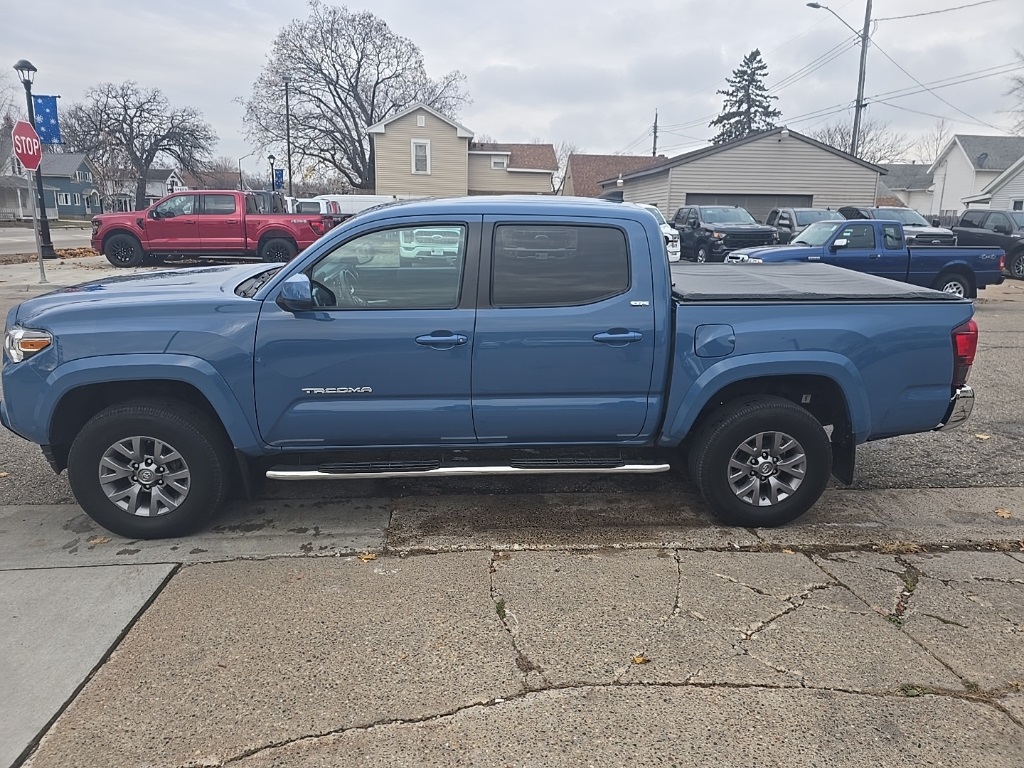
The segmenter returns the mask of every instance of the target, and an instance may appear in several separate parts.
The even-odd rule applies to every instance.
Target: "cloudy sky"
[[[348,2],[350,10],[370,10],[421,47],[431,76],[457,69],[465,73],[472,102],[459,117],[464,124],[499,141],[571,141],[590,153],[650,153],[650,128],[657,108],[662,129],[658,150],[671,155],[702,145],[713,133],[706,125],[722,106],[716,92],[747,51],[759,46],[767,62],[785,124],[805,133],[832,119],[851,120],[859,55],[854,34],[828,11],[807,8],[802,0],[644,0],[517,0],[510,2],[463,0],[375,0]],[[10,62],[26,57],[38,67],[36,93],[61,95],[64,103],[78,99],[91,83],[131,79],[164,90],[173,102],[200,108],[221,137],[218,153],[236,158],[254,150],[245,138],[237,97],[247,96],[280,27],[307,14],[306,4],[297,0],[177,0],[173,3],[125,3],[121,0],[51,3],[4,2],[4,50]],[[1008,69],[1017,58],[1013,47],[1024,48],[1024,0],[874,0],[873,44],[869,49],[865,94],[872,99],[868,114],[914,136],[927,131],[942,115],[961,133],[999,133],[1011,126]],[[862,26],[866,0],[832,0],[829,7],[856,29]],[[890,19],[963,5],[975,7],[916,18]],[[242,166],[255,170],[261,159],[246,159]],[[913,78],[934,90],[926,92]]]

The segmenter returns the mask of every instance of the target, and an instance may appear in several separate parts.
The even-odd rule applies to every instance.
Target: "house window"
[[[503,170],[507,169],[508,163],[508,158],[504,155],[496,155],[491,157],[491,168],[495,170]]]
[[[81,197],[80,193],[75,193],[72,195],[73,205],[80,206],[81,204]]]
[[[71,206],[71,195],[68,193],[58,192],[60,193],[56,193],[56,201],[58,206]]]
[[[416,123],[417,127],[425,127],[425,115],[417,115],[416,119]]]
[[[429,140],[412,140],[412,174],[430,174],[431,170],[430,155],[430,144]]]
[[[1024,200],[1013,200],[1012,203],[1012,210],[1016,211],[1020,211],[1024,210]]]
[[[20,161],[16,158],[12,158],[13,162],[12,168],[14,175],[24,175],[24,168]]]
[[[91,172],[87,171],[77,171],[75,175],[76,180],[80,182],[92,182],[93,178]]]

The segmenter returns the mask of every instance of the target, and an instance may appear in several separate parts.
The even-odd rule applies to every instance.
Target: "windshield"
[[[800,244],[814,247],[823,245],[839,227],[845,225],[845,220],[836,221],[832,220],[827,220],[814,223],[807,227],[798,237],[791,241],[791,244]]]
[[[1015,224],[1018,228],[1024,228],[1024,211],[1020,212],[1010,212],[1009,214],[1011,218]]]
[[[731,207],[702,207],[701,210],[703,219],[705,223],[716,224],[755,224],[757,223],[751,215],[743,208]]]
[[[844,218],[836,211],[824,210],[799,210],[795,212],[796,218],[796,223],[800,226],[805,226],[819,221],[828,220],[840,220]]]
[[[660,225],[665,225],[666,221],[660,210],[656,206],[650,205],[641,205],[641,207],[650,212],[654,215]]]
[[[877,218],[887,220],[895,220],[900,222],[906,226],[922,226],[927,227],[931,225],[916,211],[911,209],[879,209],[877,212]]]

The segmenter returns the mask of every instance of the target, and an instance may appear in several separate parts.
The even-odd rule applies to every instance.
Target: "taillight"
[[[321,220],[311,220],[309,224],[314,233],[319,236],[323,235],[325,231],[324,222]]]
[[[951,335],[953,348],[953,387],[960,387],[965,385],[976,356],[978,341],[978,327],[976,321],[971,319],[953,330]]]
[[[999,263],[998,267],[1000,272],[1004,270],[1005,268],[1005,254],[1004,254],[999,257]]]

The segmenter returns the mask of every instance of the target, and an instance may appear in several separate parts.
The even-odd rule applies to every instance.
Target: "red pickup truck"
[[[175,193],[160,200],[145,210],[123,213],[100,214],[92,218],[92,248],[103,253],[114,267],[132,267],[140,265],[148,257],[192,254],[207,257],[255,257],[268,262],[286,262],[311,244],[334,225],[333,217],[319,214],[260,214],[256,197],[250,193],[218,190],[195,190]]]

